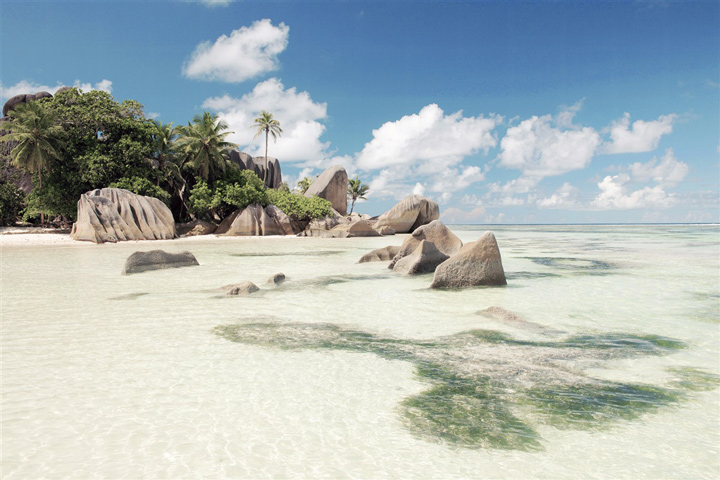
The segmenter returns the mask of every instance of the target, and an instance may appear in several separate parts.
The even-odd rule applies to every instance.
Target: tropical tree
[[[302,178],[304,179],[299,180],[296,186],[297,190],[302,194],[304,194],[309,188],[313,180],[307,177]]]
[[[282,131],[279,121],[274,119],[272,114],[263,110],[258,118],[254,119],[255,123],[252,127],[256,127],[257,131],[254,138],[256,138],[263,133],[265,133],[265,168],[263,181],[267,187],[268,160],[268,139],[271,134],[276,142],[278,137],[282,135]]]
[[[227,131],[228,124],[206,111],[202,115],[198,115],[193,119],[193,123],[181,129],[177,145],[187,156],[188,164],[194,168],[198,175],[212,185],[217,177],[218,169],[224,173],[227,161],[226,156],[232,148],[238,145],[224,140],[228,135],[235,132]]]
[[[175,143],[179,133],[177,127],[173,127],[173,123],[165,124],[156,120],[152,120],[153,158],[149,159],[151,164],[157,171],[156,183],[159,187],[162,178],[177,170],[179,174],[179,169],[177,164],[173,162],[175,154]]]
[[[357,199],[366,199],[365,195],[367,194],[370,188],[368,184],[363,184],[361,180],[356,175],[355,179],[349,179],[348,184],[348,188],[347,193],[351,200],[351,209],[349,213],[351,215],[354,208],[354,205]]]
[[[48,169],[51,161],[59,158],[64,132],[61,126],[57,124],[54,116],[50,114],[36,102],[31,102],[18,105],[10,112],[11,121],[2,126],[10,133],[0,137],[0,142],[13,142],[17,144],[10,152],[12,165],[33,174],[38,174],[38,189],[42,189],[42,179],[43,171]],[[44,223],[44,213],[41,213],[41,223]]]

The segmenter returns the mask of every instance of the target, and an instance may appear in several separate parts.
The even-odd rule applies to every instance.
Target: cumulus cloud
[[[601,192],[592,202],[592,207],[602,210],[623,210],[643,208],[664,208],[669,207],[675,204],[676,200],[673,194],[666,193],[662,186],[648,187],[629,192],[627,187],[630,177],[627,173],[622,173],[614,176],[606,176],[598,185]]]
[[[242,27],[232,32],[229,36],[225,35],[220,36],[214,43],[207,41],[198,45],[188,61],[183,65],[183,74],[187,77],[193,79],[222,81],[232,83],[241,82],[267,72],[277,70],[279,66],[277,57],[288,45],[289,27],[283,23],[275,27],[268,18],[254,22],[250,27]]]
[[[54,86],[50,86],[22,80],[14,85],[6,87],[0,84],[0,98],[7,99],[20,94],[30,94],[42,91],[46,91],[54,95],[58,89],[65,85],[58,83]],[[83,82],[79,80],[75,80],[72,86],[76,87],[86,92],[92,90],[100,90],[108,93],[112,93],[112,81],[104,79],[94,84]]]
[[[630,172],[634,180],[642,182],[647,182],[652,181],[666,187],[673,187],[680,183],[689,172],[689,167],[686,163],[676,160],[673,149],[667,149],[664,155],[659,160],[655,157],[647,163],[641,163],[637,162],[630,165]]]
[[[534,116],[507,130],[506,136],[501,141],[500,165],[507,168],[522,170],[524,177],[540,179],[549,176],[561,175],[574,170],[585,168],[590,162],[600,142],[600,136],[592,127],[580,127],[572,125],[572,117],[579,107],[574,106],[572,111],[561,112],[555,120],[550,114],[540,117]]]
[[[630,124],[630,113],[625,113],[622,119],[614,121],[606,130],[609,132],[611,140],[602,147],[602,153],[614,154],[619,153],[631,153],[648,152],[656,149],[662,136],[671,133],[673,129],[673,124],[678,117],[676,114],[662,115],[657,120],[651,121],[638,120]]]
[[[288,162],[304,161],[309,162],[322,160],[329,156],[326,151],[330,144],[319,140],[325,130],[325,126],[318,121],[326,118],[327,107],[325,103],[315,103],[307,92],[298,92],[295,87],[286,89],[280,80],[272,78],[256,85],[252,91],[237,99],[227,95],[209,98],[203,103],[203,107],[217,111],[219,116],[228,123],[232,134],[227,137],[229,141],[236,143],[245,151],[253,155],[264,155],[264,138],[254,138],[256,131],[252,126],[262,109],[271,112],[281,123],[282,135],[275,143],[270,139],[269,155]],[[317,163],[311,166],[321,166]]]
[[[556,192],[549,197],[538,199],[537,202],[538,207],[551,209],[556,208],[569,208],[577,206],[577,196],[579,192],[578,188],[571,185],[566,181]]]
[[[433,182],[430,188],[431,192],[454,192],[463,190],[473,184],[484,180],[485,176],[481,169],[476,166],[468,166],[461,169],[457,168],[448,168],[433,176]]]
[[[431,104],[422,108],[419,113],[405,116],[396,121],[387,122],[373,132],[373,139],[367,143],[357,157],[357,166],[364,170],[374,170],[396,165],[401,165],[418,167],[424,173],[440,172],[461,162],[465,157],[496,146],[497,142],[492,130],[501,121],[501,117],[464,117],[460,111],[447,116],[437,104]]]
[[[445,209],[441,212],[441,221],[447,224],[466,224],[485,223],[492,217],[489,215],[484,207],[479,206],[467,211],[454,207],[452,207]]]

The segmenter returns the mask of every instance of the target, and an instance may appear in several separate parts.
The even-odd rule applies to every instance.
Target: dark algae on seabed
[[[465,448],[486,448],[528,451],[543,450],[543,444],[536,427],[544,424],[563,429],[597,429],[625,420],[632,420],[682,400],[692,391],[713,389],[720,385],[720,376],[689,367],[667,369],[672,379],[664,386],[603,380],[586,375],[580,367],[596,366],[603,361],[647,355],[666,355],[687,346],[678,340],[653,335],[608,334],[571,336],[555,341],[537,341],[519,340],[495,331],[475,330],[427,341],[394,338],[330,324],[286,323],[271,321],[249,322],[217,326],[212,332],[230,341],[289,350],[312,349],[331,349],[375,354],[385,359],[406,361],[414,364],[418,378],[429,385],[429,389],[403,400],[398,408],[404,425],[417,437]]]

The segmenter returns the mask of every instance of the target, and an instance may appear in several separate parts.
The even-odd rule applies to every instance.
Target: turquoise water
[[[373,249],[402,242],[403,236],[359,239],[276,238],[219,238],[107,245],[2,246],[2,478],[718,478],[720,472],[720,230],[715,226],[661,226],[494,226],[509,286],[448,291],[429,289],[431,274],[411,277],[394,274],[384,263],[357,264],[359,257]],[[136,250],[193,251],[201,266],[120,276],[125,259]],[[218,288],[247,280],[255,282],[262,290],[248,297],[226,298]],[[488,226],[450,226],[464,242],[476,240]],[[266,279],[281,271],[288,279],[278,287],[267,286]],[[496,306],[515,315],[498,315],[484,311]]]

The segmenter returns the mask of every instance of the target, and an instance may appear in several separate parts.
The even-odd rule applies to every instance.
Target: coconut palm
[[[32,174],[37,173],[38,177],[38,188],[42,189],[42,174],[49,166],[51,161],[59,158],[59,152],[65,132],[56,122],[54,117],[47,112],[35,101],[15,106],[9,114],[11,121],[3,123],[3,129],[10,132],[0,138],[0,142],[12,142],[16,144],[10,153],[12,165]],[[44,223],[44,214],[41,212],[41,223]]]
[[[268,143],[269,135],[272,135],[275,142],[278,137],[282,135],[282,130],[280,126],[280,122],[274,119],[272,114],[263,110],[258,118],[254,119],[255,123],[252,127],[257,127],[257,131],[254,138],[256,138],[263,133],[265,133],[265,168],[263,182],[267,185],[268,161]]]
[[[348,188],[347,192],[352,201],[351,205],[351,209],[349,214],[352,214],[353,208],[354,210],[354,205],[357,199],[366,199],[365,195],[367,194],[370,188],[368,184],[363,184],[361,180],[356,175],[355,179],[349,179],[348,184]]]
[[[307,177],[302,178],[304,179],[299,180],[296,186],[297,190],[302,194],[304,194],[309,188],[313,180]]]
[[[205,180],[212,185],[217,177],[217,170],[224,172],[227,162],[226,157],[231,149],[238,146],[225,140],[226,136],[235,132],[227,131],[228,124],[206,111],[202,116],[198,115],[193,119],[193,123],[179,130],[179,138],[177,142],[178,147],[187,155],[189,165]]]

